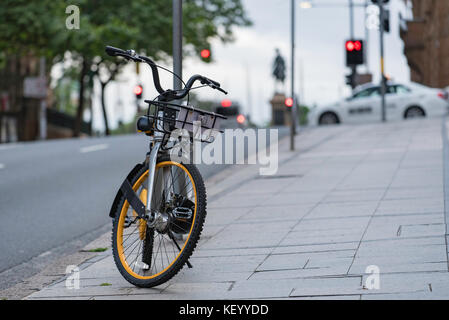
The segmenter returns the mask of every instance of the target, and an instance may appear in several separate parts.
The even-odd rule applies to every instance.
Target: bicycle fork
[[[149,174],[148,172],[147,191],[147,202],[146,213],[150,218],[151,223],[154,223],[157,217],[151,212],[152,198],[154,190],[154,186],[156,167],[159,150],[161,146],[161,141],[156,140],[149,154],[148,159],[148,166]]]
[[[149,173],[148,173],[147,196],[147,204],[145,212],[148,217],[150,217],[149,223],[149,227],[157,227],[157,224],[161,223],[164,224],[168,222],[163,219],[165,219],[156,209],[153,213],[151,209],[152,203],[152,196],[154,191],[154,187],[156,170],[157,161],[159,150],[161,146],[162,140],[159,140],[157,136],[152,148],[148,156],[148,167]],[[173,235],[169,231],[169,236],[176,246],[179,251],[181,251],[181,249]],[[192,264],[187,259],[186,263],[189,268],[193,268]]]

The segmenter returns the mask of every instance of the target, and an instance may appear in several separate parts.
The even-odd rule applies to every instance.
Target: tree
[[[121,69],[123,61],[105,56],[104,47],[108,45],[125,48],[131,48],[156,60],[168,60],[172,52],[172,9],[166,0],[75,0],[68,1],[42,0],[38,1],[18,0],[1,0],[0,5],[0,51],[21,54],[29,52],[50,57],[53,63],[63,60],[66,52],[70,52],[74,63],[79,69],[79,102],[76,119],[75,136],[79,134],[85,102],[85,93],[88,85],[89,75],[93,72],[95,77],[101,82],[103,101],[103,109],[106,125],[108,129],[104,92],[108,84],[113,81]],[[184,8],[183,12],[185,55],[197,53],[214,38],[218,38],[225,42],[233,40],[232,26],[245,26],[250,24],[240,0],[184,0]],[[66,13],[64,9],[69,5],[77,5],[80,9],[80,30],[68,30],[65,26]]]
[[[39,101],[32,99],[25,100],[23,96],[23,85],[25,77],[38,75],[39,69],[39,56],[48,57],[47,62],[52,59],[53,54],[49,49],[55,38],[50,35],[61,33],[62,25],[54,21],[55,13],[59,11],[60,2],[48,0],[37,1],[15,0],[1,0],[0,5],[0,90],[8,95],[10,110],[16,117],[17,121],[18,136],[20,140],[34,139],[36,129],[35,122],[24,125],[27,120],[35,119],[35,112],[39,106]],[[46,74],[49,80],[51,63],[47,63]]]
[[[120,72],[122,68],[125,64],[123,60],[105,60],[97,57],[98,62],[94,62],[93,69],[94,67],[94,73],[99,81],[101,89],[101,103],[104,121],[105,127],[105,134],[110,136],[110,131],[107,113],[105,98],[105,91],[108,84],[113,81]]]
[[[83,61],[88,61],[95,72],[101,85],[101,98],[103,115],[105,122],[106,134],[109,134],[105,100],[105,91],[108,84],[113,81],[120,72],[124,61],[117,59],[112,59],[104,55],[104,46],[108,44],[123,48],[132,48],[155,59],[166,59],[172,54],[172,17],[171,6],[167,6],[167,2],[162,0],[153,1],[143,0],[133,0],[125,2],[120,0],[98,0],[94,2],[87,1],[80,7],[83,14],[89,17],[88,21],[81,20],[83,32],[77,35],[76,43],[77,47],[76,51],[81,55]],[[200,1],[186,0],[184,7],[184,41],[186,45],[185,54],[194,54],[203,48],[213,37],[218,37],[223,41],[232,41],[232,26],[239,25],[249,25],[250,23],[245,14],[240,0],[204,0]],[[79,109],[79,118],[82,113],[83,105]]]
[[[28,53],[32,53],[38,56],[52,57],[63,52],[62,48],[58,46],[65,29],[64,14],[66,5],[61,1],[47,0],[34,1],[22,0],[2,0],[0,3],[0,51],[3,55],[14,54],[24,55]]]

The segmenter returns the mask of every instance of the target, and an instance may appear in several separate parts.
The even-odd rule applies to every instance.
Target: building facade
[[[411,16],[401,20],[400,35],[404,42],[404,52],[407,58],[411,73],[411,80],[431,87],[444,88],[449,86],[449,0],[404,0],[411,12]]]

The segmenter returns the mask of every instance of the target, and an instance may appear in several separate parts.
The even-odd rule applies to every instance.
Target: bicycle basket
[[[150,105],[147,116],[153,120],[153,127],[154,131],[170,134],[174,129],[186,129],[193,137],[198,137],[199,132],[194,132],[201,128],[201,142],[210,142],[214,132],[224,132],[220,130],[220,125],[221,119],[226,119],[226,117],[216,113],[189,106],[159,101],[152,101],[146,100],[144,101]],[[203,133],[209,129],[210,133],[206,138],[202,137]],[[163,125],[155,125],[159,121]]]

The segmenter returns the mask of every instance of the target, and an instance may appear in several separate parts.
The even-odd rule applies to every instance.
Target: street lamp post
[[[182,80],[182,40],[183,34],[182,7],[182,0],[173,0],[172,4],[173,8],[172,7],[173,12],[172,16],[173,20],[173,70],[174,74],[173,77],[173,84],[174,90],[181,90],[183,85]],[[186,184],[185,178],[183,175],[177,179],[176,183],[175,188],[180,188]],[[193,160],[193,150],[191,150],[190,159]]]
[[[182,0],[173,0],[173,72],[180,77],[173,76],[174,90],[178,90],[182,89],[182,80],[181,82],[182,74]]]
[[[386,91],[386,80],[384,66],[384,13],[383,0],[382,1],[378,1],[378,5],[380,10],[379,16],[380,44],[380,56],[381,78],[381,106],[382,118],[382,122],[386,122],[386,103],[385,99]]]
[[[291,117],[290,140],[290,150],[293,151],[295,150],[295,146],[296,124],[297,124],[296,99],[294,89],[295,67],[294,69],[295,53],[295,0],[291,0],[291,97],[293,100],[293,105],[291,109]]]

